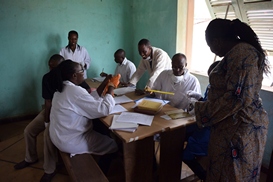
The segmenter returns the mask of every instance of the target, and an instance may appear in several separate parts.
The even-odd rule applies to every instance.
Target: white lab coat
[[[152,68],[150,65],[150,61],[148,60],[141,60],[136,71],[133,75],[130,81],[132,84],[136,85],[136,84],[144,73],[147,70],[150,76],[150,77],[146,85],[152,88],[154,82],[160,73],[164,70],[171,69],[172,65],[171,64],[171,60],[167,53],[161,49],[160,48],[152,47],[152,64]]]
[[[50,137],[55,146],[61,151],[73,154],[90,153],[101,155],[114,152],[117,150],[117,146],[114,140],[105,135],[98,133],[92,129],[93,125],[92,123],[92,119],[103,117],[108,115],[112,110],[115,104],[115,102],[113,98],[110,94],[106,94],[104,98],[99,97],[98,93],[95,91],[90,94],[86,92],[86,90],[76,85],[69,81],[64,81],[64,88],[62,92],[55,92],[52,102],[52,106],[50,116]]]
[[[91,60],[89,55],[88,52],[85,47],[77,45],[76,44],[76,48],[74,52],[68,47],[67,46],[61,49],[60,53],[59,54],[63,56],[65,59],[69,59],[82,65],[84,69],[84,65],[86,64],[86,69],[84,72],[84,76],[85,80],[87,78],[87,74],[86,71],[88,68],[89,70]]]
[[[188,107],[189,101],[186,95],[187,91],[191,90],[197,92],[201,94],[201,89],[200,84],[198,80],[194,75],[190,74],[188,70],[186,69],[181,82],[176,83],[176,84],[172,81],[171,76],[174,72],[171,70],[166,70],[162,72],[161,73],[157,78],[153,85],[152,89],[175,93],[174,95],[162,94],[155,93],[157,98],[160,98],[165,100],[169,100],[171,105],[174,107],[179,108],[184,110]]]
[[[133,62],[132,62],[126,58],[125,57],[122,63],[123,64],[118,64],[116,67],[115,71],[115,75],[119,74],[121,75],[120,82],[128,83],[134,73],[135,73],[136,69],[136,68]]]

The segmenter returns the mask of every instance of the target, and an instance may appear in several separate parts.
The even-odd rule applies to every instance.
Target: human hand
[[[198,101],[195,99],[191,99],[191,100],[187,108],[187,112],[191,115],[195,115],[195,103]]]
[[[193,98],[197,100],[200,100],[202,97],[202,95],[194,91],[190,90],[191,91],[187,91],[187,97],[189,98]]]
[[[111,84],[110,85],[109,83],[108,88],[106,93],[113,95],[114,95],[114,91],[115,87]]]
[[[145,93],[145,91],[141,89],[135,89],[135,94],[138,95],[144,95]]]

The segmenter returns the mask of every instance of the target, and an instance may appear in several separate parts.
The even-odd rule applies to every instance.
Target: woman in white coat
[[[104,81],[97,89],[90,94],[84,89],[79,86],[78,85],[84,81],[84,70],[81,65],[70,60],[65,60],[55,69],[54,83],[56,91],[54,94],[50,116],[50,137],[55,146],[60,150],[64,152],[69,153],[72,155],[76,154],[89,153],[97,155],[101,155],[113,153],[117,151],[117,144],[113,139],[105,135],[103,135],[93,130],[93,126],[92,119],[98,118],[109,115],[113,108],[114,108],[115,102],[111,94],[114,88],[113,86],[108,86],[107,94],[103,97],[100,96],[112,75],[107,76]]]

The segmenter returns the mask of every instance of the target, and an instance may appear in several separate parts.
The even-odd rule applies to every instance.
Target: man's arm
[[[132,76],[129,82],[131,84],[136,85],[136,84],[142,76],[147,69],[144,63],[144,60],[141,60],[135,72]]]

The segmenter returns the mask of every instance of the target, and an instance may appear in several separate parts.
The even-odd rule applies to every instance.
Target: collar
[[[125,57],[121,64],[120,65],[120,66],[125,65],[126,65],[126,64],[128,61],[126,57]]]
[[[74,86],[76,85],[72,82],[68,80],[62,82],[64,83],[62,84],[67,85],[74,85]]]

